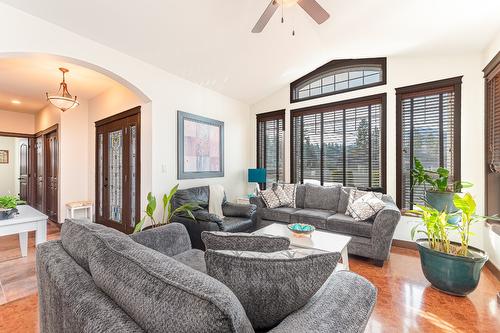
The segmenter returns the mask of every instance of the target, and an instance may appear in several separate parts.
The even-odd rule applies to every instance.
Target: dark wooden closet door
[[[36,137],[35,142],[35,149],[34,157],[35,161],[34,166],[34,177],[35,181],[34,192],[34,206],[38,211],[44,212],[44,196],[45,192],[44,181],[44,157],[43,153],[44,145],[44,140],[43,135]]]
[[[45,136],[45,174],[46,186],[45,190],[46,192],[46,213],[52,221],[58,221],[58,173],[59,147],[57,131],[53,131]]]

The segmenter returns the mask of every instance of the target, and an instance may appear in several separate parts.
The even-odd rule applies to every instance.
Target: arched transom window
[[[291,102],[295,102],[359,89],[378,85],[385,84],[386,72],[385,74],[386,62],[386,58],[375,58],[371,59],[360,59],[338,60],[332,61],[299,79],[292,83],[290,92]]]

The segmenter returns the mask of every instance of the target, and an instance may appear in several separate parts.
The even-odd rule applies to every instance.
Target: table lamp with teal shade
[[[259,184],[263,184],[266,183],[266,169],[264,168],[256,168],[254,169],[248,169],[248,182],[251,183],[256,183],[255,188],[255,194],[256,196],[260,192],[260,188]]]

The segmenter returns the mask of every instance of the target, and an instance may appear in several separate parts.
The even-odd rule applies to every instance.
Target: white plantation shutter
[[[415,91],[412,91],[412,87],[400,88],[406,92],[397,91],[399,132],[399,146],[400,160],[398,164],[398,194],[398,205],[402,210],[412,209],[415,203],[423,204],[426,185],[411,187],[412,179],[410,171],[414,166],[414,158],[418,158],[426,169],[434,170],[440,167],[444,167],[450,171],[449,181],[451,185],[454,181],[459,180],[459,137],[459,113],[460,107],[457,103],[457,93],[459,95],[460,83],[455,79],[451,80],[438,81],[434,84],[426,84],[428,89],[423,89],[421,85],[413,86]]]
[[[354,101],[350,101],[292,111],[292,181],[297,182],[330,185],[334,183],[341,183],[349,186],[379,188],[385,189],[383,160],[385,155],[384,139],[383,135],[384,131],[385,108],[383,106],[386,95],[379,95]]]
[[[267,176],[267,182],[271,183],[280,181],[284,181],[284,124],[285,112],[284,111],[279,111],[257,115],[257,168],[266,168]]]

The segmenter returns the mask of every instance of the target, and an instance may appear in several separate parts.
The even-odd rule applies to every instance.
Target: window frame
[[[323,97],[373,87],[383,85],[385,85],[387,80],[387,61],[385,57],[380,57],[378,58],[348,59],[333,60],[294,81],[290,85],[290,103],[295,103],[299,102]],[[312,79],[315,77],[325,73],[349,67],[364,66],[381,66],[382,74],[382,81],[345,89],[301,98],[294,98],[294,90],[303,83]]]
[[[403,116],[402,103],[403,97],[414,94],[418,96],[426,92],[432,93],[434,91],[438,91],[446,88],[453,87],[454,97],[454,106],[453,115],[454,119],[453,136],[453,171],[454,181],[461,180],[461,90],[463,75],[449,78],[433,81],[396,88],[396,178],[396,204],[401,209],[403,200],[402,181],[403,172],[402,167],[403,162],[402,159],[403,154],[402,150],[403,146],[402,141],[403,137],[402,126],[402,120]]]
[[[500,72],[500,50],[485,67],[483,70],[484,78],[484,102],[485,100],[484,109],[484,141],[485,177],[484,175],[485,185],[484,195],[485,199],[485,215],[493,215],[492,211],[495,211],[496,206],[491,204],[489,197],[490,197],[489,188],[493,186],[490,185],[489,177],[492,173],[489,163],[490,163],[490,152],[489,145],[491,137],[491,123],[490,125],[491,118],[490,101],[488,91],[488,86],[491,78],[499,74]],[[485,221],[490,224],[500,225],[500,221],[489,220]]]
[[[290,125],[292,128],[294,115],[300,113],[303,115],[320,113],[332,111],[332,109],[344,109],[365,106],[371,102],[377,102],[381,104],[381,135],[380,140],[381,147],[380,151],[381,175],[381,187],[383,193],[387,193],[387,94],[384,93],[366,96],[318,105],[290,110]],[[291,183],[298,183],[299,180],[295,179],[294,172],[295,167],[294,158],[294,141],[293,130],[291,127],[290,134],[290,179]],[[321,167],[322,169],[324,152],[322,150],[320,159]],[[301,179],[300,183],[304,182]]]
[[[259,165],[260,157],[260,153],[259,149],[260,145],[259,122],[263,122],[277,120],[282,120],[283,124],[283,150],[284,150],[286,138],[285,134],[286,130],[286,120],[285,109],[284,109],[274,111],[256,114],[256,162],[255,164],[257,168],[266,168],[266,163],[264,157],[264,165],[262,166]],[[278,174],[278,181],[285,181],[286,166],[285,163],[286,160],[284,155],[285,151],[283,151],[283,180],[279,176],[279,171]],[[280,154],[279,145],[277,145],[277,150],[276,154],[278,159]],[[266,184],[262,184],[262,189],[266,189]],[[266,156],[265,144],[264,149],[263,155]],[[278,170],[279,168],[279,161],[277,161]],[[276,136],[279,138],[279,135]]]

